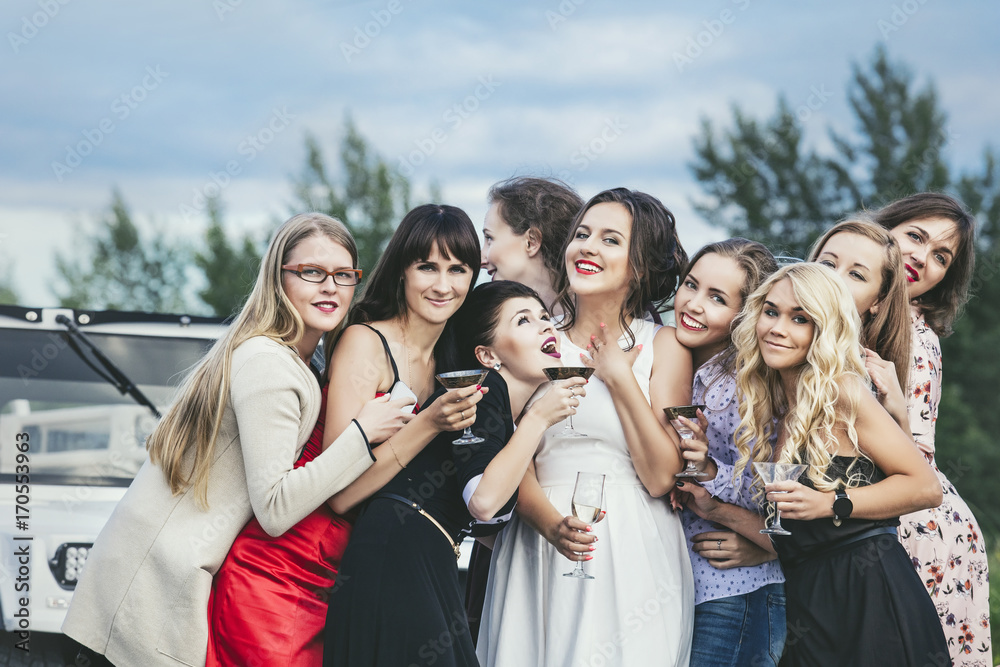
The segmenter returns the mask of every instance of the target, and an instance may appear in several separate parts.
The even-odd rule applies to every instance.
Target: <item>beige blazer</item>
[[[205,665],[208,636],[208,601],[213,578],[241,529],[255,515],[269,535],[280,535],[358,477],[374,460],[360,427],[353,423],[327,450],[299,469],[292,468],[317,421],[322,397],[313,374],[291,349],[265,337],[255,337],[241,344],[233,353],[230,390],[210,472],[207,511],[198,508],[192,489],[173,496],[161,468],[147,460],[101,532],[90,555],[62,629],[69,636],[121,666],[186,665]]]

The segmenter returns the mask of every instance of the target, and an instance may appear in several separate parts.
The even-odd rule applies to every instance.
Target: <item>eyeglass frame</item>
[[[320,266],[312,264],[300,264],[296,265],[282,265],[281,269],[295,274],[302,280],[311,284],[321,284],[325,282],[328,277],[333,278],[334,284],[342,286],[356,286],[360,283],[363,273],[361,269],[349,268],[338,269],[333,272],[328,271]],[[325,274],[321,280],[317,281],[312,281],[307,279],[302,276],[303,269],[308,267],[322,272]],[[357,282],[347,285],[338,282],[335,273],[353,272],[356,276]]]

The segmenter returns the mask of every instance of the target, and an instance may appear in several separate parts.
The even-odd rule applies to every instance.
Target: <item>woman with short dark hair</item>
[[[476,444],[454,444],[455,434],[443,432],[412,457],[407,454],[405,429],[391,440],[400,442],[397,474],[368,499],[356,524],[342,563],[340,579],[332,592],[326,630],[324,664],[393,667],[414,664],[470,666],[477,664],[462,604],[456,559],[463,535],[496,533],[506,523],[517,497],[517,488],[545,429],[573,413],[585,393],[583,377],[557,381],[524,413],[525,403],[547,379],[543,368],[558,364],[558,340],[543,304],[531,288],[507,280],[482,285],[470,294],[449,325],[456,333],[458,360],[463,369],[487,369],[472,429],[483,441]],[[452,404],[452,394],[440,390],[428,400],[429,410],[440,404]],[[514,419],[521,416],[515,433]]]

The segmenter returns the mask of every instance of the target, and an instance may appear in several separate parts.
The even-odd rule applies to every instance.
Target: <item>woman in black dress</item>
[[[477,665],[460,592],[456,556],[464,534],[486,534],[500,530],[512,511],[518,487],[544,430],[574,413],[586,381],[578,378],[555,382],[522,414],[527,401],[547,379],[542,368],[560,365],[557,337],[543,304],[533,290],[517,283],[500,281],[483,285],[472,292],[452,320],[461,368],[490,368],[482,387],[488,390],[477,406],[473,432],[486,440],[474,445],[454,445],[455,433],[443,432],[407,462],[398,461],[399,473],[367,501],[355,525],[330,602],[325,637],[324,665],[399,667],[414,664],[453,666]],[[453,400],[441,389],[428,402]],[[521,414],[516,433],[513,420]]]
[[[948,664],[948,651],[935,611],[895,534],[899,514],[937,505],[941,500],[940,484],[908,438],[870,392],[859,341],[860,317],[846,286],[831,269],[812,263],[792,265],[779,270],[748,298],[733,338],[738,351],[738,388],[742,395],[737,445],[742,455],[736,466],[736,480],[750,462],[809,464],[799,480],[772,483],[763,488],[791,535],[772,537],[786,577],[788,635],[781,665],[876,665],[880,667]]]

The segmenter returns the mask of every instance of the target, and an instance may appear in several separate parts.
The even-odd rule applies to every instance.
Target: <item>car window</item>
[[[31,474],[33,483],[127,486],[146,458],[145,440],[158,422],[149,409],[120,393],[73,351],[65,333],[45,330],[0,329],[0,442],[13,442],[17,433],[29,434]],[[150,399],[164,413],[188,369],[198,362],[212,344],[212,340],[97,333],[88,331],[87,335]],[[0,482],[16,473],[15,447],[0,447]]]

